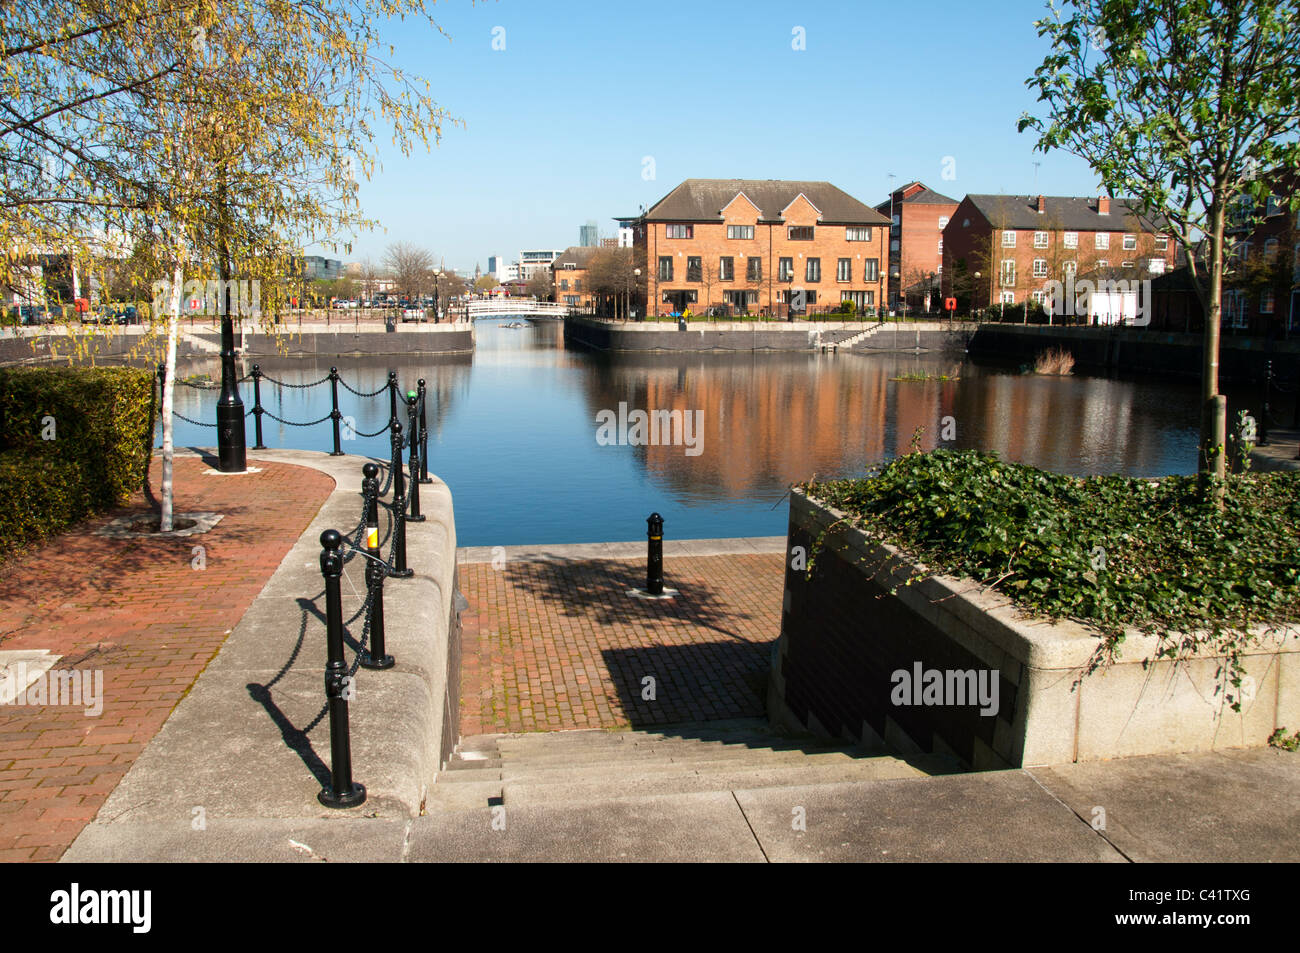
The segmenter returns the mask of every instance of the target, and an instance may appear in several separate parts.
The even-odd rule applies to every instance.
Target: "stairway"
[[[881,321],[862,331],[842,340],[825,345],[829,350],[836,351],[840,349],[850,350],[857,344],[871,336],[874,332],[885,326],[885,322]]]
[[[955,761],[931,755],[902,759],[886,754],[864,754],[849,747],[805,736],[777,735],[764,719],[737,719],[670,726],[654,731],[616,731],[586,730],[521,734],[494,734],[464,737],[427,795],[426,812],[430,814],[483,809],[491,805],[532,806],[624,798],[857,781],[892,780],[960,771]]]

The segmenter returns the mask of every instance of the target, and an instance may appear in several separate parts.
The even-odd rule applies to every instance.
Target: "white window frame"
[[[1005,290],[1000,293],[1000,302],[1003,304],[1015,304],[1015,295],[1014,291]]]
[[[1016,230],[1002,230],[1002,242],[1001,247],[1006,248],[1012,248],[1016,247],[1017,238],[1016,238]]]
[[[753,240],[755,227],[751,225],[727,225],[727,236],[728,240]],[[742,234],[733,234],[733,230],[739,230]]]
[[[870,242],[872,239],[872,230],[870,226],[847,226],[846,231],[845,240],[848,242],[860,241],[861,242]]]
[[[1271,315],[1275,313],[1276,299],[1275,290],[1271,287],[1266,287],[1261,292],[1260,296],[1259,313],[1262,315],[1266,314]]]
[[[940,232],[946,227],[950,220],[949,216],[940,216],[938,220],[938,225]]]
[[[1156,236],[1154,239],[1154,250],[1157,251],[1164,252],[1168,250],[1168,244],[1169,240],[1167,236]]]
[[[1137,246],[1137,238],[1136,234],[1124,234],[1122,240],[1122,246],[1123,250],[1136,250]]]
[[[1110,234],[1107,232],[1097,232],[1095,235],[1095,250],[1109,249],[1110,245]]]
[[[1047,277],[1048,273],[1048,264],[1046,259],[1037,258],[1033,260],[1032,269],[1032,273],[1033,277],[1038,278]]]
[[[1063,247],[1073,249],[1078,248],[1078,231],[1067,231],[1063,233]]]
[[[1148,265],[1147,269],[1150,274],[1164,274],[1166,271],[1166,261],[1162,258],[1152,258],[1148,260]]]
[[[999,273],[999,287],[1015,287],[1016,283],[1016,259],[1003,259],[1000,264]]]
[[[1034,248],[1045,248],[1049,247],[1049,232],[1045,231],[1035,231],[1033,241]]]

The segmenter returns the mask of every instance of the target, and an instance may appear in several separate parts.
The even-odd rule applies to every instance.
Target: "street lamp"
[[[434,284],[434,318],[435,324],[439,323],[439,283],[442,272],[436,268],[433,272]]]
[[[971,314],[972,318],[974,317],[975,307],[974,290],[976,286],[973,282],[972,287]],[[975,271],[973,276],[974,282],[978,282],[981,277],[981,271]]]
[[[641,268],[634,268],[633,272],[634,278],[633,286],[634,290],[639,284],[639,280],[641,273]],[[630,294],[629,296],[629,306],[630,304]]]

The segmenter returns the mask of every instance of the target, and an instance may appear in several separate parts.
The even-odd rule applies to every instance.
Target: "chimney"
[[[1037,214],[1045,214],[1045,196],[1039,195],[1037,198]]]
[[[1099,215],[1110,215],[1110,198],[1107,196],[1102,196],[1098,198],[1097,210]]]

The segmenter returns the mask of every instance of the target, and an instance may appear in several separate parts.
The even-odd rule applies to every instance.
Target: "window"
[[[788,226],[788,239],[791,241],[812,241],[814,237],[814,226]]]
[[[1135,234],[1124,234],[1123,239],[1123,250],[1135,250],[1137,247],[1137,239]]]
[[[658,279],[661,281],[673,281],[673,263],[674,261],[672,256],[660,256],[658,260]]]
[[[754,226],[742,225],[727,225],[727,238],[739,240],[752,240],[754,237]]]
[[[861,312],[869,308],[874,308],[875,304],[875,291],[843,291],[841,294],[841,301],[850,301],[854,302],[856,309]]]
[[[702,258],[698,256],[687,256],[686,281],[691,282],[698,282],[702,281]]]
[[[758,303],[758,292],[753,290],[728,290],[724,292],[724,300],[729,304],[737,308],[745,308]]]
[[[1246,301],[1244,292],[1238,289],[1223,292],[1222,311],[1221,320],[1223,324],[1235,328],[1241,328],[1246,326],[1245,305]]]
[[[1012,247],[1016,247],[1016,232],[1013,230],[1006,230],[1002,232],[1002,247],[1007,248]]]
[[[1048,265],[1046,259],[1033,259],[1033,277],[1046,277],[1048,274]]]
[[[1259,310],[1261,314],[1273,314],[1275,306],[1275,290],[1272,288],[1266,288],[1261,293]]]
[[[1063,236],[1063,243],[1066,248],[1078,248],[1078,233],[1066,231]]]
[[[1276,263],[1278,255],[1279,244],[1277,239],[1269,238],[1264,242],[1264,259],[1265,263],[1270,265]]]
[[[666,238],[673,239],[689,239],[693,238],[693,226],[682,224],[671,224],[666,226]]]
[[[806,266],[805,270],[806,274],[805,280],[808,282],[819,282],[821,274],[820,265],[820,258],[809,257],[806,261]]]
[[[1032,292],[1031,297],[1032,301],[1041,307],[1044,305],[1046,298],[1046,293],[1041,290]]]
[[[1166,261],[1162,258],[1153,258],[1148,261],[1148,271],[1152,274],[1164,274],[1166,267]]]
[[[560,284],[560,288],[563,292],[569,290],[569,283],[567,279],[561,279]]]
[[[848,258],[839,258],[837,262],[837,271],[836,280],[842,282],[848,282],[852,280],[851,275],[851,264],[852,260]]]
[[[941,256],[943,252],[943,240],[941,237],[938,242],[937,250],[939,255]]]
[[[1122,261],[1122,268],[1130,268],[1134,267],[1135,262],[1131,261]]]
[[[1035,248],[1047,248],[1049,243],[1049,233],[1046,231],[1035,231],[1033,242]]]
[[[719,258],[719,265],[718,276],[720,281],[730,281],[734,280],[734,258],[729,256],[725,256]]]
[[[1002,291],[1000,294],[1000,299],[1002,304],[1015,304],[1015,294],[1011,291]]]
[[[747,280],[754,282],[762,281],[762,259],[758,257],[749,257],[747,260]]]
[[[879,280],[879,273],[878,266],[879,258],[863,259],[863,280],[867,282],[874,282]]]
[[[580,292],[581,290],[581,279],[575,279],[574,284],[574,290]]]
[[[1109,263],[1107,259],[1100,259],[1095,262],[1095,268],[1099,269],[1103,269],[1109,267]]]
[[[1068,261],[1063,263],[1062,271],[1063,276],[1070,276],[1077,273],[1077,261]]]
[[[1101,232],[1095,233],[1095,249],[1108,249],[1110,237],[1109,233]]]
[[[1000,284],[1003,286],[1009,286],[1013,287],[1016,283],[1016,263],[1014,259],[1005,259],[1001,261],[1000,276]]]
[[[950,220],[948,216],[941,216],[938,220],[938,226],[940,230],[943,230],[947,225]]]
[[[871,227],[846,227],[846,241],[860,241],[867,242],[871,241]]]
[[[892,239],[890,244],[890,248],[891,252],[898,252],[900,248],[900,244],[898,239]]]
[[[1278,214],[1281,210],[1279,206],[1279,200],[1277,196],[1273,195],[1269,195],[1266,202],[1265,216],[1268,217]]]
[[[816,290],[803,290],[803,305],[809,305],[816,304]],[[779,291],[778,298],[779,302],[784,303],[789,303],[791,299],[791,290],[787,289]]]
[[[1168,236],[1156,236],[1154,239],[1154,250],[1163,252],[1168,250]]]
[[[783,281],[789,281],[793,280],[793,258],[789,257],[779,257],[778,274],[778,280]]]

